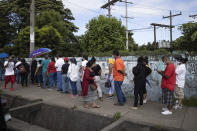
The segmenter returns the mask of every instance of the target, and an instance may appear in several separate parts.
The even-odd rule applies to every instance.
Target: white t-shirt
[[[61,71],[63,64],[65,63],[63,59],[61,58],[60,58],[56,61],[55,66],[57,71]]]
[[[86,67],[86,65],[88,62],[89,61],[86,60],[82,61],[82,62],[81,66]]]
[[[14,74],[14,62],[9,62],[8,66],[5,68],[5,76],[15,75]],[[7,65],[8,61],[5,61],[4,66]]]
[[[76,65],[72,63],[71,63],[68,69],[68,73],[67,74],[71,81],[75,81],[74,82],[78,80],[79,76],[79,69],[78,65]]]
[[[176,73],[176,84],[179,86],[177,87],[184,88],[185,82],[186,69],[185,64],[181,64],[177,66],[175,71]]]

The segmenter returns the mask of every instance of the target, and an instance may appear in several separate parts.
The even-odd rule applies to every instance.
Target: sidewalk
[[[112,99],[108,98],[104,98],[103,102],[98,101],[97,103],[102,106],[101,108],[93,109],[87,109],[83,108],[82,103],[83,105],[82,99],[83,101],[82,97],[72,98],[70,94],[63,94],[54,90],[52,90],[42,89],[35,86],[23,88],[16,85],[15,91],[10,91],[8,85],[8,89],[2,89],[4,94],[12,95],[16,96],[20,96],[27,99],[33,100],[38,99],[42,99],[44,103],[52,105],[56,105],[68,108],[77,107],[77,109],[82,111],[89,112],[97,114],[108,117],[113,117],[113,116],[116,112],[120,112],[122,117],[121,119],[122,119],[136,123],[150,125],[161,126],[166,127],[177,128],[182,129],[188,131],[196,131],[197,127],[197,118],[196,116],[197,112],[197,108],[189,107],[185,107],[181,110],[175,110],[173,111],[173,115],[169,116],[165,116],[161,115],[161,110],[162,106],[163,105],[158,102],[149,102],[141,107],[137,110],[132,110],[130,109],[133,104],[133,100],[129,99],[128,99],[126,104],[123,106],[114,106],[113,104],[116,100],[116,96]]]

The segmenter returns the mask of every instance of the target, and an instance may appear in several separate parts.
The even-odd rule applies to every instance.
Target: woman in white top
[[[79,71],[79,68],[77,64],[77,62],[75,58],[73,58],[69,61],[71,61],[71,63],[68,69],[68,73],[67,74],[70,80],[70,84],[72,89],[72,96],[74,99],[77,95],[78,96],[77,86],[76,85],[77,81],[79,78],[79,73],[78,75]]]
[[[176,109],[181,109],[182,107],[182,101],[184,98],[184,91],[183,91],[185,83],[186,68],[185,64],[188,60],[189,59],[182,57],[181,55],[174,58],[177,60],[178,64],[175,71],[176,73],[176,84],[174,94],[175,98],[179,101],[178,102],[174,107]]]

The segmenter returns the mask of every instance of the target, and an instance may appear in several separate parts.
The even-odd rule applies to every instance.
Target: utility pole
[[[156,48],[156,27],[160,27],[171,28],[171,29],[175,27],[171,25],[159,24],[155,23],[151,23],[151,24],[154,28],[154,38],[155,50]]]
[[[178,14],[174,14],[173,16],[170,9],[170,15],[168,16],[163,16],[163,19],[168,18],[170,18],[170,42],[172,45],[172,17],[175,17],[183,14],[181,12]]]
[[[106,15],[110,18],[112,16],[111,13],[111,6],[109,4],[108,9],[108,15]],[[110,1],[111,0],[108,0],[108,4]]]
[[[128,3],[133,4],[132,2],[128,2],[127,0],[124,1],[120,0],[120,2],[125,2],[125,17],[122,17],[126,19],[126,49],[128,50],[129,49],[128,46],[129,42],[128,37],[129,30],[128,29],[128,18],[133,19],[132,17],[128,17],[128,4],[127,6]]]
[[[35,0],[31,0],[30,9],[30,53],[34,50],[35,46],[35,28],[34,30],[35,26]]]

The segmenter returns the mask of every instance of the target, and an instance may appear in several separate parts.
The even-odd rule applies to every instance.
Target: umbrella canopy
[[[0,53],[0,58],[7,58],[8,56],[8,54],[6,53]]]
[[[47,48],[39,48],[39,49],[32,51],[32,52],[29,57],[31,58],[36,57],[41,55],[46,54],[51,52],[51,50]]]

